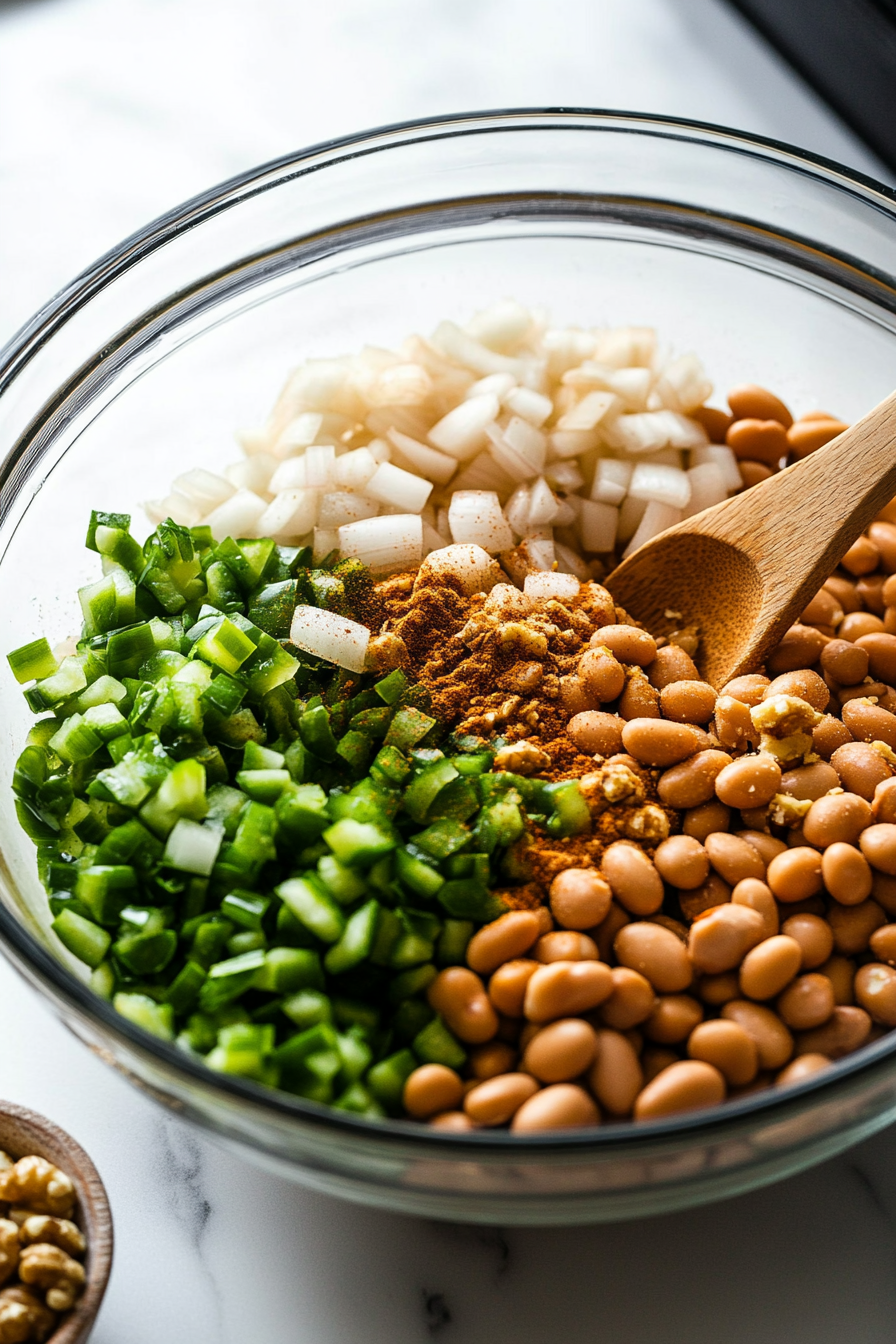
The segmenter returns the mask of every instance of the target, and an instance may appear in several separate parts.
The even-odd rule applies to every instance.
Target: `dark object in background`
[[[736,6],[889,166],[896,171],[896,0],[731,0]]]

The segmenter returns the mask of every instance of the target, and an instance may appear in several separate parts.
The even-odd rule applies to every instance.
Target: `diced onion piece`
[[[422,540],[424,557],[433,551],[441,549],[444,545],[444,541],[436,529],[423,518],[423,535]]]
[[[617,505],[621,504],[628,490],[634,468],[631,463],[609,458],[598,459],[591,494],[592,500],[609,505]]]
[[[303,537],[312,531],[317,521],[320,502],[320,492],[298,488],[280,491],[258,521],[258,535],[290,539]],[[230,535],[246,535],[238,532]]]
[[[606,429],[605,436],[611,447],[638,454],[653,452],[669,447],[682,449],[698,447],[708,441],[703,426],[672,410],[661,410],[621,415]]]
[[[311,445],[306,451],[304,459],[306,470],[306,483],[309,488],[323,490],[332,489],[335,483],[335,447],[331,444]]]
[[[587,565],[580,555],[571,548],[555,540],[554,545],[558,573],[562,575],[573,575],[580,582],[588,581],[591,576]]]
[[[544,435],[519,417],[514,417],[503,430],[498,424],[488,425],[486,432],[491,442],[489,451],[499,465],[516,481],[526,481],[539,474],[544,466],[547,444]]]
[[[367,404],[378,406],[420,405],[429,397],[433,388],[432,380],[427,371],[418,364],[410,363],[402,363],[383,369],[366,391]]]
[[[634,469],[628,493],[633,498],[662,503],[680,510],[685,509],[690,499],[691,488],[687,473],[677,467],[653,463],[638,463]]]
[[[267,426],[254,429],[245,428],[237,431],[235,437],[238,443],[248,457],[261,453],[269,453],[271,448],[270,440],[271,436]]]
[[[420,512],[426,504],[433,488],[432,483],[391,463],[384,463],[379,465],[374,475],[367,484],[365,493],[373,499],[398,508],[405,513]]]
[[[518,387],[517,381],[514,375],[510,373],[495,373],[487,376],[474,382],[466,391],[463,400],[469,400],[476,396],[489,394],[497,396],[501,400],[506,400],[506,396]]]
[[[586,394],[578,404],[560,418],[557,425],[558,431],[587,431],[595,429],[609,414],[619,409],[620,403],[614,393],[605,391],[594,391]]]
[[[324,493],[321,499],[317,523],[323,529],[337,529],[341,526],[353,522],[377,516],[379,512],[379,502],[366,495],[343,491],[333,491]]]
[[[319,563],[334,552],[339,551],[339,530],[315,527],[313,533],[313,563]]]
[[[202,513],[206,513],[225,501],[235,492],[235,488],[229,480],[203,469],[193,469],[177,477],[173,483],[173,490],[179,493],[195,503]]]
[[[420,567],[420,574],[449,574],[460,580],[467,595],[479,592],[489,592],[496,584],[504,580],[503,572],[497,562],[481,546],[469,544],[454,544],[432,550]]]
[[[497,493],[488,491],[456,491],[451,498],[449,509],[449,521],[453,540],[457,543],[473,543],[494,554],[510,548],[513,544],[513,535],[510,527],[503,515]]]
[[[515,361],[490,349],[451,321],[442,321],[431,336],[431,343],[449,359],[465,367],[481,376],[499,372],[508,372],[516,374],[517,368]]]
[[[440,484],[446,484],[457,470],[458,464],[457,459],[434,449],[395,429],[387,430],[387,438],[399,456],[404,462],[425,479]]]
[[[338,489],[358,491],[363,491],[365,487],[377,469],[377,461],[366,446],[348,452],[336,458],[334,470],[335,484]]]
[[[495,492],[501,497],[505,497],[513,491],[515,480],[488,452],[484,452],[462,467],[453,481],[453,490],[490,490]]]
[[[559,510],[558,502],[544,478],[539,477],[531,486],[528,524],[533,527],[540,527],[555,523]]]
[[[499,413],[500,405],[498,398],[491,393],[461,403],[450,411],[430,429],[428,436],[430,445],[445,452],[461,461],[467,461],[486,445],[486,427],[496,419]]]
[[[647,507],[647,502],[627,496],[619,509],[617,540],[622,543],[628,542],[635,533],[642,519]]]
[[[504,506],[504,514],[515,534],[521,538],[525,536],[529,527],[530,509],[530,486],[520,485]]]
[[[246,489],[258,494],[269,492],[269,484],[273,473],[277,465],[276,459],[265,452],[228,466],[225,470],[226,479],[237,489]]]
[[[544,477],[554,489],[569,492],[578,491],[584,483],[584,477],[580,468],[576,462],[567,460],[548,464],[544,470]]]
[[[691,468],[687,473],[691,486],[691,496],[683,516],[688,517],[724,501],[728,495],[725,472],[717,463],[707,462]]]
[[[648,367],[652,366],[656,351],[656,334],[654,329],[646,327],[620,327],[598,333],[595,345],[595,359],[618,369],[635,366]]]
[[[670,447],[653,453],[639,455],[639,461],[675,467],[677,469],[683,469],[683,451],[677,448]]]
[[[345,525],[338,529],[338,546],[344,558],[358,558],[373,571],[382,574],[413,568],[421,563],[423,542],[422,521],[418,514],[380,516]]]
[[[466,327],[466,331],[478,341],[493,350],[504,352],[512,349],[520,343],[533,325],[532,315],[521,303],[506,298],[475,314]]]
[[[691,456],[691,465],[695,466],[707,463],[712,463],[718,466],[723,472],[726,488],[729,492],[741,490],[743,483],[734,451],[725,445],[707,444],[694,449]]]
[[[702,405],[712,395],[713,387],[704,370],[701,362],[695,354],[685,354],[669,363],[664,367],[656,384],[655,392],[665,407],[687,415]]]
[[[314,443],[323,423],[323,415],[319,412],[303,412],[289,422],[278,438],[273,450],[275,457],[286,458],[293,456]]]
[[[609,552],[615,547],[619,518],[619,509],[608,503],[590,500],[581,500],[577,525],[582,547],[585,552]]]
[[[527,387],[515,387],[504,395],[502,399],[505,406],[515,414],[539,429],[549,418],[553,411],[553,404],[550,398]]]
[[[580,456],[597,447],[600,441],[600,436],[597,430],[581,431],[576,430],[564,431],[555,430],[549,434],[549,443],[554,455],[559,458],[566,459]]]
[[[290,641],[299,649],[323,660],[355,672],[363,671],[371,632],[367,627],[330,611],[308,606],[297,606],[290,627]]]
[[[385,439],[379,438],[374,438],[367,446],[367,450],[371,455],[377,465],[391,461],[392,452],[390,444]]]
[[[227,537],[250,537],[256,535],[257,526],[268,506],[266,501],[250,490],[239,489],[231,497],[206,516],[205,523],[209,526],[216,541],[222,541]]]
[[[524,595],[533,600],[543,600],[556,599],[562,601],[571,599],[578,595],[581,586],[579,580],[574,575],[557,572],[538,572],[527,575],[523,587]]]
[[[625,559],[647,542],[681,520],[682,511],[669,505],[654,500],[647,503],[643,517],[634,535],[629,542],[624,553]]]
[[[521,550],[525,550],[529,562],[533,569],[548,571],[552,570],[556,560],[555,546],[551,535],[540,538],[529,538],[521,544]]]
[[[274,495],[285,489],[307,488],[307,467],[305,456],[290,458],[280,463],[270,478],[268,488]]]
[[[202,520],[202,511],[195,502],[177,491],[174,491],[162,500],[145,502],[144,509],[151,521],[157,524],[169,519],[182,526],[189,527],[198,525]]]

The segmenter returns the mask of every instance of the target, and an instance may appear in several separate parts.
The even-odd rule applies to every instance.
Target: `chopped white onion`
[[[516,535],[521,538],[525,536],[529,527],[530,507],[530,488],[526,485],[520,485],[504,506],[504,515]]]
[[[468,333],[490,349],[502,352],[515,348],[523,339],[532,325],[532,314],[522,305],[516,301],[508,299],[494,304],[475,314],[466,327]]]
[[[556,599],[562,601],[571,599],[578,595],[581,586],[578,578],[573,575],[559,572],[538,572],[527,575],[524,582],[523,593],[532,600],[543,600]]]
[[[327,529],[336,529],[349,523],[377,516],[380,511],[379,501],[363,494],[343,491],[325,492],[321,498],[317,522],[320,527]]]
[[[655,390],[663,405],[669,409],[687,415],[706,402],[713,392],[713,385],[706,375],[701,362],[695,354],[686,354],[666,364],[657,382]]]
[[[647,507],[647,501],[637,500],[627,496],[620,507],[618,513],[618,524],[617,541],[621,543],[627,543],[635,533],[642,519]]]
[[[396,406],[419,405],[427,400],[433,389],[432,379],[427,371],[418,364],[406,363],[393,366],[382,370],[366,390],[366,397],[369,404],[375,406]]]
[[[235,486],[227,479],[202,469],[193,469],[177,477],[173,483],[173,489],[194,502],[199,508],[201,513],[207,513],[230,497],[235,491]]]
[[[591,500],[582,500],[579,508],[578,531],[583,551],[590,553],[594,552],[601,553],[611,551],[615,546],[619,521],[619,508],[607,503]]]
[[[297,606],[290,627],[290,640],[296,647],[313,656],[355,672],[360,672],[364,670],[370,632],[367,627],[327,610],[306,606]]]
[[[503,515],[497,493],[485,491],[454,491],[449,508],[449,521],[453,540],[457,543],[474,543],[494,555],[513,546],[513,535],[510,527]]]
[[[584,484],[585,479],[578,464],[573,461],[568,460],[550,463],[546,466],[543,473],[547,481],[554,489],[569,492],[574,492],[580,489]]]
[[[384,463],[379,465],[366,487],[366,494],[382,503],[397,507],[403,513],[419,513],[426,504],[433,489],[432,483],[391,463]]]
[[[539,429],[549,418],[553,412],[553,404],[550,398],[527,387],[514,387],[503,395],[502,399],[505,406],[515,414]]]
[[[468,400],[480,395],[495,395],[501,400],[505,400],[507,395],[517,388],[517,381],[514,375],[510,373],[495,373],[487,376],[472,383],[465,393],[463,399]]]
[[[600,441],[600,435],[596,430],[582,431],[575,430],[565,431],[555,430],[549,434],[549,442],[550,448],[555,456],[562,459],[566,459],[580,456],[597,447]]]
[[[313,533],[313,563],[319,563],[333,552],[339,550],[339,530],[315,527]]]
[[[247,458],[226,468],[225,475],[228,480],[237,490],[242,489],[250,490],[257,494],[268,493],[272,474],[277,465],[277,460],[268,454],[264,453]]]
[[[575,550],[555,539],[554,546],[558,573],[562,575],[573,575],[579,582],[586,582],[590,577],[590,572],[584,560]]]
[[[557,427],[559,431],[586,431],[593,430],[610,415],[620,409],[620,402],[614,393],[605,391],[594,391],[586,394],[578,404],[560,418]]]
[[[727,491],[731,492],[740,490],[743,484],[736,456],[730,447],[725,445],[707,444],[695,448],[691,455],[691,465],[695,466],[707,463],[712,463],[718,466],[723,473]]]
[[[497,423],[487,426],[486,432],[490,440],[489,452],[501,468],[516,481],[526,481],[539,474],[545,463],[547,443],[543,435],[518,417],[514,417],[503,430]]]
[[[320,412],[305,412],[300,414],[288,424],[279,437],[273,449],[275,456],[279,458],[289,458],[313,444],[322,426],[323,416]]]
[[[306,483],[309,488],[323,490],[332,489],[335,484],[335,447],[331,444],[309,446],[304,457],[306,472]]]
[[[506,497],[514,491],[515,480],[494,458],[490,453],[486,452],[478,455],[460,469],[452,484],[453,490],[492,490],[501,497]]]
[[[418,566],[422,557],[423,538],[422,521],[419,515],[405,514],[381,516],[345,525],[338,529],[338,546],[344,557],[359,559],[377,574],[391,573]]]
[[[696,447],[707,442],[706,432],[699,423],[670,410],[661,410],[620,415],[606,428],[605,437],[610,446],[627,452],[641,454],[658,451],[668,447],[683,449]]]
[[[180,526],[189,527],[198,525],[202,520],[202,511],[195,502],[178,491],[174,491],[163,500],[148,502],[143,507],[152,521],[157,524],[169,518]]]
[[[629,542],[624,553],[625,559],[647,542],[681,520],[681,510],[664,503],[650,501],[646,506],[645,511],[637,530]]]
[[[480,376],[506,371],[515,375],[517,370],[515,361],[493,351],[452,322],[444,320],[436,329],[431,338],[432,345],[449,359],[469,369]]]
[[[320,492],[299,488],[280,491],[260,518],[257,525],[258,535],[269,536],[279,539],[293,539],[302,537],[311,532],[317,522],[320,499]]]
[[[688,517],[724,501],[728,495],[725,473],[717,463],[707,462],[691,468],[687,473],[691,486],[691,495],[688,505],[684,511],[683,517]]]
[[[365,487],[377,469],[377,461],[366,446],[348,452],[336,458],[334,473],[336,488],[363,492]]]
[[[289,458],[280,463],[270,478],[268,488],[275,495],[283,490],[303,488],[307,488],[307,470],[306,457]]]
[[[640,327],[621,327],[596,333],[595,350],[595,359],[617,369],[636,366],[651,367],[656,353],[656,333],[652,328]]]
[[[257,525],[268,507],[267,501],[248,489],[238,489],[236,493],[205,517],[204,522],[209,526],[216,541],[222,541],[227,537],[249,537],[257,535]]]
[[[500,566],[482,547],[472,544],[455,544],[434,549],[424,560],[420,570],[421,574],[450,574],[460,580],[467,595],[479,592],[488,592],[504,578]]]
[[[544,478],[540,477],[531,485],[528,524],[533,527],[540,527],[553,524],[557,518],[559,509],[557,500]]]
[[[465,461],[472,457],[485,446],[487,426],[497,418],[500,408],[499,399],[493,394],[486,394],[461,403],[450,411],[430,429],[428,436],[430,445],[445,452],[461,461]]]
[[[668,505],[679,510],[685,509],[690,499],[691,487],[687,474],[677,467],[653,463],[639,463],[635,466],[629,489],[629,495],[634,498]]]
[[[597,461],[591,493],[591,499],[597,502],[617,506],[622,503],[628,490],[634,469],[631,463],[610,458],[602,458]]]
[[[378,438],[374,438],[367,446],[367,450],[371,455],[377,465],[391,461],[392,452],[390,443],[384,439]]]
[[[440,484],[446,484],[457,470],[458,464],[457,459],[434,449],[391,428],[386,435],[398,455],[404,462],[427,480]]]

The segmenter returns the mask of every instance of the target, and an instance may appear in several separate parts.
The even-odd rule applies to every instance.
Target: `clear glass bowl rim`
[[[468,112],[395,123],[328,140],[266,162],[229,179],[166,212],[101,256],[35,313],[0,350],[0,396],[60,327],[95,295],[183,231],[288,180],[351,158],[384,152],[401,144],[507,130],[524,132],[551,129],[613,131],[691,142],[785,167],[858,199],[896,223],[896,190],[859,171],[791,144],[712,123],[623,110],[568,107],[527,107]],[[80,1016],[97,1022],[131,1050],[189,1078],[207,1092],[311,1126],[433,1148],[561,1151],[614,1150],[698,1132],[704,1139],[756,1116],[810,1108],[815,1093],[832,1094],[857,1082],[858,1075],[892,1070],[896,1051],[896,1031],[780,1093],[770,1089],[716,1107],[642,1125],[628,1123],[566,1133],[517,1136],[505,1131],[436,1134],[425,1125],[387,1119],[373,1122],[237,1078],[215,1073],[174,1046],[137,1028],[64,968],[0,901],[0,942],[6,955],[29,980],[39,981]],[[0,463],[0,495],[27,447],[27,434]]]

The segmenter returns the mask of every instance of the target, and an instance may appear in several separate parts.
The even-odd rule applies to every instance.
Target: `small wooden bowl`
[[[13,1103],[0,1101],[0,1149],[14,1159],[33,1154],[43,1157],[66,1172],[74,1183],[77,1199],[74,1217],[88,1241],[84,1264],[88,1279],[83,1294],[48,1340],[46,1344],[84,1344],[92,1329],[106,1289],[111,1267],[113,1247],[113,1231],[110,1207],[104,1186],[89,1156],[68,1134],[45,1117]]]

